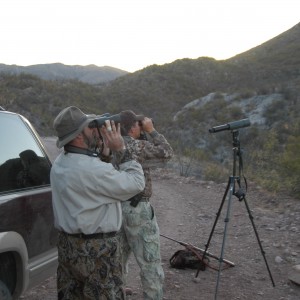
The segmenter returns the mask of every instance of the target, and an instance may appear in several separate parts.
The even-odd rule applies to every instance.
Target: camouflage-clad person
[[[127,273],[127,267],[128,259],[132,251],[140,268],[140,275],[143,288],[143,298],[149,300],[159,300],[163,299],[163,287],[164,273],[161,265],[159,228],[157,222],[154,210],[149,201],[152,194],[152,186],[150,168],[160,165],[170,159],[173,155],[173,150],[163,135],[158,133],[154,128],[152,120],[141,115],[137,115],[131,111],[124,111],[120,113],[121,119],[121,132],[125,141],[127,149],[131,154],[142,166],[145,178],[145,189],[134,197],[125,202],[122,202],[123,219],[122,236],[122,246],[123,266]],[[149,135],[149,139],[141,139],[141,134],[145,133]]]
[[[57,144],[59,148],[64,147],[64,151],[58,156],[53,164],[50,175],[52,190],[52,198],[55,226],[59,231],[57,247],[58,247],[58,259],[57,280],[58,300],[125,300],[120,247],[120,236],[119,231],[122,224],[122,214],[121,201],[125,201],[143,190],[145,186],[144,176],[141,165],[131,158],[130,154],[126,149],[120,130],[120,125],[116,127],[114,123],[108,123],[101,128],[91,127],[91,122],[97,117],[93,115],[86,115],[78,107],[70,106],[61,111],[54,121],[54,127],[58,136]],[[111,163],[101,162],[95,149],[100,143],[100,131],[106,145],[111,149],[118,164],[118,171]]]

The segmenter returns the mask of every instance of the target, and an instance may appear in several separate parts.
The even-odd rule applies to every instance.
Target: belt
[[[77,238],[86,239],[101,239],[113,237],[117,235],[119,233],[117,232],[99,233],[90,234],[78,233],[72,234],[64,232],[61,232],[69,236]]]
[[[150,197],[142,197],[140,201],[141,202],[149,202],[150,201]]]
[[[139,200],[139,202],[149,202],[150,201],[150,197],[141,197]],[[133,201],[131,200],[135,197],[133,197],[127,200],[128,201]]]

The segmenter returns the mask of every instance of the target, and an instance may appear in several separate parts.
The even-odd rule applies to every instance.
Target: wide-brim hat
[[[56,144],[59,149],[71,141],[92,121],[97,117],[93,114],[85,114],[78,108],[74,106],[70,106],[62,110],[55,119],[53,123],[53,126],[57,133],[58,138]]]

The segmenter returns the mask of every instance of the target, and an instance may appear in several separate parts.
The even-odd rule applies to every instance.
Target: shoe
[[[130,288],[125,288],[125,292],[126,296],[129,296],[133,294],[133,290]]]

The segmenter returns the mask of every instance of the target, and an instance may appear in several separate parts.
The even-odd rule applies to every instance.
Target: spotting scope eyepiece
[[[225,130],[235,130],[240,128],[247,127],[251,125],[250,121],[247,117],[247,119],[244,119],[236,121],[231,122],[226,124],[213,127],[209,129],[210,134],[211,133],[214,133],[219,132]]]

